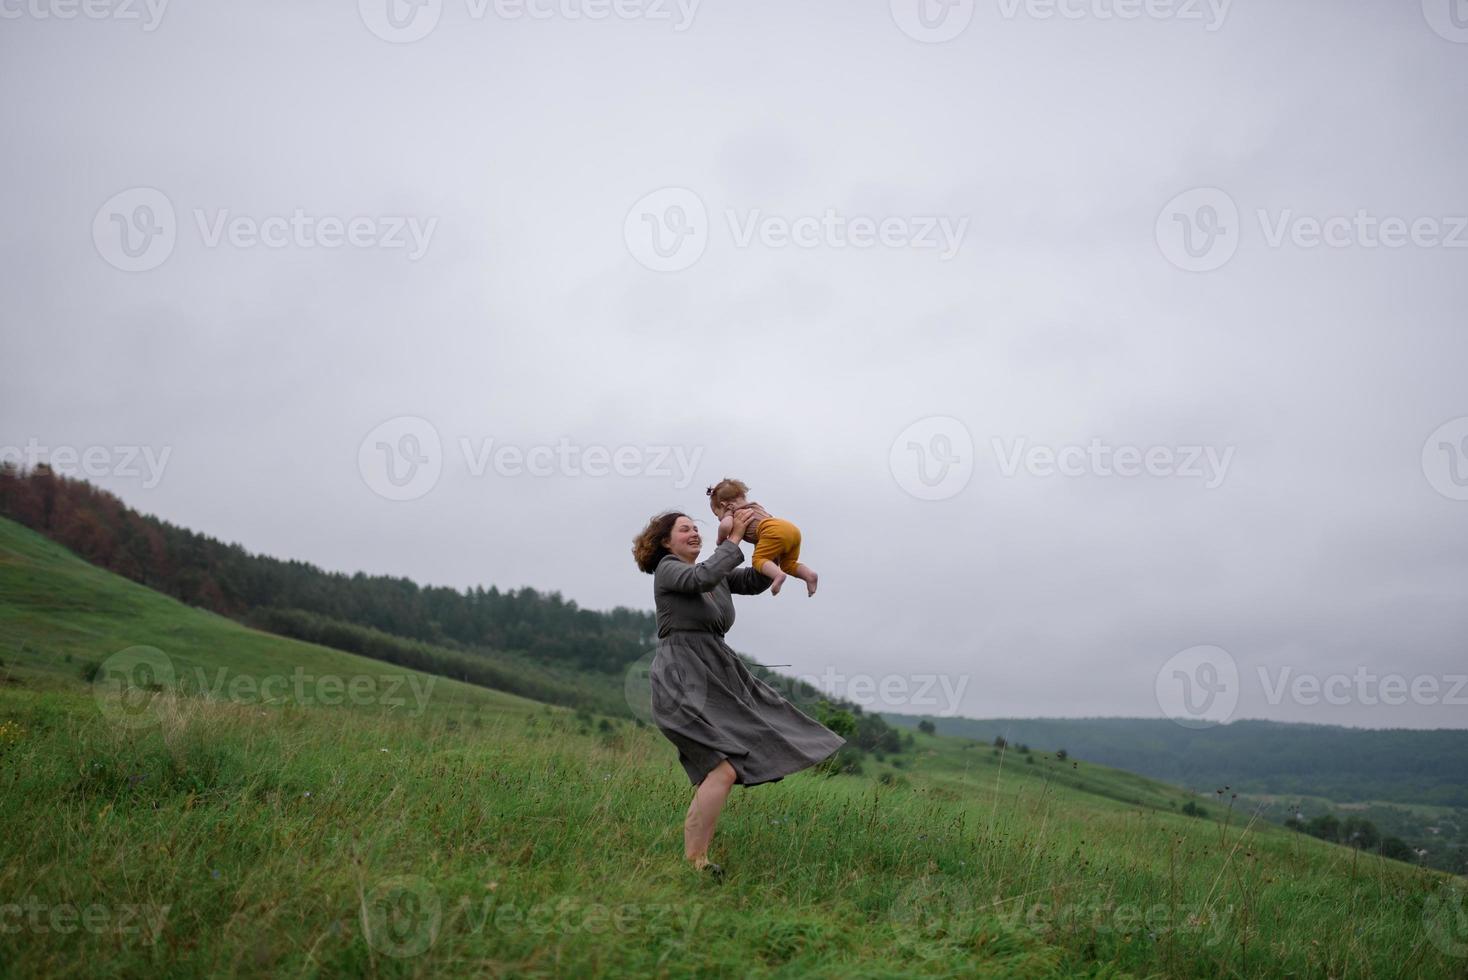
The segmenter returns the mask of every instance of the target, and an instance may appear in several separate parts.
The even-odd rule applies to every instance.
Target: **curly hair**
[[[645,573],[653,574],[661,560],[671,553],[663,543],[670,535],[678,519],[689,515],[679,511],[667,511],[653,517],[639,534],[634,538],[632,552],[638,568]]]
[[[747,495],[749,489],[747,485],[738,480],[727,477],[706,489],[706,493],[710,499],[710,507],[716,515],[720,513],[720,507],[730,501]]]

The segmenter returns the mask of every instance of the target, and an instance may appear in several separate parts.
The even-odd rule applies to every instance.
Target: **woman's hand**
[[[733,513],[732,522],[726,539],[742,543],[748,524],[753,516],[753,510],[749,508],[741,508]]]

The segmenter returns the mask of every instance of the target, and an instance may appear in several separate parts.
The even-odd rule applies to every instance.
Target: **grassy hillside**
[[[1314,795],[1345,802],[1384,800],[1440,806],[1468,807],[1468,730],[1359,729],[1337,726],[1245,720],[1199,729],[1188,728],[1160,718],[1002,719],[932,718],[938,732],[990,742],[997,736],[1049,750],[1064,748],[1081,757],[1205,791],[1224,784],[1262,794]],[[883,712],[892,723],[915,728],[922,717]]]
[[[424,699],[393,706],[383,692],[416,676],[399,667],[249,630],[89,567],[32,533],[0,525],[0,858],[0,973],[17,976],[272,975],[1025,976],[1468,976],[1460,882],[1253,823],[1237,812],[1224,821],[1174,814],[1180,791],[1090,764],[996,756],[952,737],[917,735],[917,754],[873,766],[872,777],[800,775],[732,795],[712,853],[730,872],[719,886],[681,862],[681,823],[690,790],[667,742],[625,719],[595,718],[439,678]],[[147,671],[105,671],[85,684],[85,669],[139,644],[157,648],[179,676],[249,678],[236,699],[168,688]],[[311,697],[259,697],[259,687],[300,667],[312,672]],[[320,698],[327,675],[359,697]]]
[[[938,733],[969,738],[988,746],[996,736],[1044,750],[1066,749],[1074,757],[1134,771],[1190,789],[1211,798],[1224,786],[1248,806],[1263,805],[1267,818],[1281,824],[1295,816],[1308,827],[1325,817],[1337,821],[1364,820],[1432,867],[1458,874],[1468,873],[1468,730],[1364,730],[1321,725],[1244,721],[1203,729],[1188,729],[1164,719],[1116,718],[1074,719],[1000,719],[930,718]],[[916,728],[921,716],[883,713],[894,725]]]
[[[586,610],[555,592],[478,586],[464,590],[422,585],[405,578],[327,570],[308,563],[260,554],[132,509],[115,495],[86,481],[58,475],[43,463],[26,469],[0,460],[0,517],[36,532],[96,566],[192,606],[208,610],[265,631],[556,705],[633,717],[624,688],[627,673],[651,660],[656,623],[650,611],[620,607],[607,611]],[[912,745],[878,716],[751,662],[749,670],[803,705],[847,738],[836,762],[854,772],[867,751],[904,752]]]

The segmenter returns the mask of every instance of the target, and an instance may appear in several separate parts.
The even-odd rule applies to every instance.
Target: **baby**
[[[719,520],[718,544],[722,544],[729,536],[733,523],[734,512],[747,507],[754,512],[743,537],[756,545],[751,563],[754,568],[772,580],[771,595],[778,594],[788,574],[798,577],[807,584],[808,596],[813,596],[817,588],[818,574],[808,566],[798,561],[801,541],[800,530],[790,522],[772,517],[760,504],[747,501],[748,486],[737,480],[726,478],[707,489],[712,511]]]

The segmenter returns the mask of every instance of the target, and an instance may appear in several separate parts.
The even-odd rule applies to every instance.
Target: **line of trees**
[[[293,609],[448,648],[479,647],[523,653],[540,661],[610,674],[618,673],[648,650],[655,634],[655,618],[648,612],[621,607],[607,612],[585,610],[555,592],[522,589],[422,587],[408,578],[327,572],[312,564],[259,555],[130,509],[115,496],[84,481],[59,476],[44,464],[24,471],[11,464],[0,468],[0,514],[51,538],[92,563],[195,606],[237,619],[260,609]]]
[[[0,515],[45,535],[91,563],[187,603],[269,631],[548,702],[614,713],[626,713],[621,674],[655,644],[656,620],[651,612],[621,607],[608,611],[585,610],[555,592],[520,589],[423,587],[406,578],[328,572],[312,564],[259,555],[131,509],[115,496],[84,481],[59,475],[43,464],[28,470],[0,463]],[[863,753],[904,752],[912,743],[880,717],[842,699],[830,698],[807,683],[751,664],[751,670],[799,705],[824,704],[850,723],[845,761],[854,772]]]
[[[1386,857],[1409,862],[1416,862],[1417,854],[1406,842],[1396,836],[1384,836],[1372,821],[1354,816],[1341,820],[1333,815],[1324,814],[1305,821],[1296,816],[1285,820],[1285,827],[1331,842],[1379,853]]]

